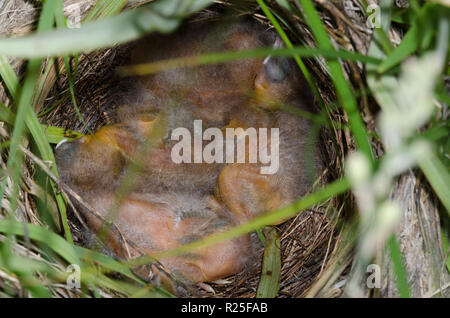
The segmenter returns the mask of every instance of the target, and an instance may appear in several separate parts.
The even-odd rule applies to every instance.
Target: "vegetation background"
[[[120,261],[77,244],[77,224],[67,215],[73,204],[67,197],[71,190],[59,181],[53,153],[54,145],[64,138],[74,138],[100,125],[92,105],[90,109],[79,98],[84,83],[89,83],[88,63],[99,67],[119,50],[118,46],[153,32],[171,33],[187,18],[199,12],[206,16],[225,9],[252,16],[276,30],[284,41],[284,47],[234,53],[226,52],[142,66],[138,71],[148,73],[167,68],[190,66],[265,55],[293,57],[315,91],[321,115],[292,114],[311,117],[324,141],[328,166],[313,191],[296,203],[226,232],[170,251],[166,255],[182,253],[241,234],[257,231],[265,242],[264,258],[254,265],[259,268],[250,278],[242,276],[213,285],[204,284],[192,293],[197,296],[318,297],[448,297],[450,288],[450,250],[448,246],[450,199],[449,154],[449,53],[450,3],[446,0],[422,1],[311,0],[243,1],[178,0],[136,1],[50,0],[43,1],[0,0],[0,138],[1,142],[0,199],[0,297],[173,297],[170,293],[138,277],[132,269],[153,260],[149,257]],[[306,238],[298,217],[314,210],[320,211],[321,222],[316,222]],[[297,221],[284,225],[295,237],[265,226],[274,221],[294,216]],[[64,113],[77,115],[77,123],[64,124]],[[290,248],[298,239],[311,244],[302,249]],[[317,266],[307,266],[316,257]],[[79,270],[80,280],[74,280]],[[269,270],[275,275],[265,275]]]

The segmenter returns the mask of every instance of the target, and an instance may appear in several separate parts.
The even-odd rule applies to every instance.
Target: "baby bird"
[[[106,220],[112,220],[129,241],[137,248],[126,251],[135,257],[141,253],[152,254],[170,249],[199,239],[208,235],[226,230],[237,224],[226,206],[201,189],[211,172],[207,171],[215,165],[193,166],[196,181],[188,174],[189,180],[182,180],[184,168],[172,162],[166,148],[162,144],[162,139],[158,132],[164,125],[160,116],[152,119],[142,118],[127,122],[103,127],[94,134],[61,144],[56,151],[56,159],[62,180],[80,194],[86,202]],[[242,269],[251,249],[248,235],[204,248],[188,255],[161,260],[161,263],[179,279],[195,282],[212,281]],[[120,185],[128,177],[127,170],[136,161],[138,172],[131,191],[122,198],[118,195]],[[118,234],[110,228],[106,241],[108,247],[119,257],[127,256]],[[91,212],[81,208],[92,230],[96,232],[102,228],[102,220]],[[172,177],[180,175],[180,180],[168,180],[156,175],[159,170]],[[159,192],[154,188],[158,182]],[[196,190],[192,183],[198,183]]]
[[[132,256],[138,256],[142,253],[151,255],[174,248],[180,245],[192,242],[214,233],[218,233],[231,228],[235,223],[224,206],[214,202],[214,198],[207,196],[202,197],[194,195],[180,193],[152,194],[131,194],[124,199],[119,206],[115,206],[114,195],[105,192],[98,195],[93,202],[93,207],[106,217],[110,211],[115,211],[114,223],[133,245],[129,246],[127,252],[120,243],[120,239],[114,231],[108,231],[107,245],[118,257],[126,257],[128,253]],[[230,240],[221,242],[195,251],[186,255],[162,259],[160,263],[178,280],[196,282],[213,281],[241,270],[250,256],[251,244],[248,236],[243,236]],[[96,231],[101,228],[102,222],[96,218],[88,218],[90,226]]]
[[[105,242],[113,252],[120,257],[157,253],[228,229],[262,214],[282,207],[300,198],[306,191],[309,184],[306,171],[316,165],[306,160],[310,123],[303,118],[281,111],[282,104],[309,110],[315,101],[308,85],[291,60],[281,58],[268,57],[264,59],[245,59],[218,64],[169,70],[128,80],[127,89],[113,93],[113,99],[121,105],[118,111],[119,123],[102,127],[94,135],[61,144],[56,150],[56,161],[62,180],[69,185],[106,218],[112,217],[121,232],[135,246],[127,256],[116,232],[109,231]],[[224,25],[220,23],[191,23],[169,36],[156,35],[137,42],[131,56],[131,64],[157,61],[165,59],[229,50],[235,51],[271,46],[280,47],[280,41],[274,32],[266,30],[255,22],[245,21]],[[175,163],[171,153],[178,141],[171,138],[173,130],[182,127],[194,133],[194,120],[202,120],[202,129],[215,128],[223,133],[229,128],[279,129],[279,138],[270,135],[265,149],[277,154],[278,167],[272,174],[261,174],[262,161],[249,162],[250,140],[245,141],[245,160],[241,162]],[[252,249],[248,235],[200,249],[190,254],[165,259],[160,262],[179,279],[196,282],[212,281],[241,271],[251,254]],[[97,232],[101,226],[100,219],[82,210],[91,228]],[[126,193],[118,197],[128,177],[133,183]],[[201,140],[202,147],[209,142]],[[313,161],[318,160],[314,150]]]
[[[223,168],[219,176],[218,185],[218,195],[241,222],[245,222],[260,214],[278,209],[301,198],[305,193],[310,183],[310,178],[316,174],[320,164],[318,157],[318,149],[310,138],[311,123],[304,118],[287,113],[280,108],[285,105],[311,111],[314,100],[312,91],[304,78],[299,72],[291,60],[268,57],[262,64],[255,77],[254,86],[254,95],[250,103],[254,110],[249,115],[249,109],[242,108],[233,114],[241,127],[263,127],[268,128],[275,127],[279,128],[279,138],[274,141],[268,140],[267,148],[272,150],[271,143],[276,142],[279,153],[279,170],[273,174],[261,174],[260,170],[261,164],[231,164]],[[279,46],[277,38],[275,46]],[[312,152],[312,157],[306,155]],[[266,119],[269,115],[271,120]]]

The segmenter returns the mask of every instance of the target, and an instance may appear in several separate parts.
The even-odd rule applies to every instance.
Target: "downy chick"
[[[57,165],[63,181],[74,188],[91,205],[107,216],[112,208],[117,211],[114,216],[123,235],[138,247],[131,256],[165,250],[204,236],[225,230],[236,224],[244,222],[258,215],[284,206],[300,198],[309,185],[305,169],[309,169],[305,154],[310,126],[308,121],[280,110],[279,105],[284,103],[304,109],[310,109],[313,99],[309,86],[290,60],[269,57],[265,59],[246,59],[214,65],[169,70],[135,79],[126,91],[115,91],[116,101],[122,105],[119,110],[120,123],[103,127],[93,135],[60,145],[56,152]],[[279,128],[279,168],[275,174],[260,174],[261,163],[174,163],[171,157],[171,150],[175,143],[170,139],[171,131],[179,127],[193,128],[193,120],[202,120],[204,129],[214,126],[223,130],[229,127]],[[225,27],[220,25],[192,24],[169,36],[153,36],[138,43],[132,55],[132,63],[153,62],[158,60],[225,50],[242,50],[277,45],[275,34],[254,23],[244,22]],[[163,264],[178,275],[192,281],[209,281],[235,273],[242,269],[251,252],[248,235],[205,248],[193,254],[164,260]],[[133,176],[133,186],[118,206],[114,206],[117,191],[128,175],[130,164],[138,166],[137,175]],[[106,243],[118,256],[125,257],[119,237],[111,230]],[[94,232],[100,228],[99,220],[83,210]],[[268,149],[273,141],[269,139]]]

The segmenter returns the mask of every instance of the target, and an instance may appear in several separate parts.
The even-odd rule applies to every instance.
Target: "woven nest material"
[[[342,239],[340,229],[337,225],[337,217],[341,215],[344,204],[349,211],[353,204],[352,199],[337,197],[299,214],[278,227],[281,239],[282,266],[279,297],[323,296],[339,296],[342,292],[342,284],[327,285],[323,275],[341,249]],[[110,99],[111,91],[120,80],[114,71],[116,67],[125,64],[129,46],[125,45],[81,55],[74,87],[77,104],[86,124],[81,122],[71,101],[66,74],[57,74],[46,83],[48,95],[34,97],[39,98],[40,112],[49,111],[41,120],[47,124],[87,133],[114,121],[114,110]],[[320,63],[312,58],[305,61],[326,104],[328,115],[336,125],[335,132],[323,130],[320,137],[323,161],[326,162],[326,167],[315,184],[316,188],[342,175],[344,155],[355,146],[347,130],[339,130],[337,125],[347,123],[346,115],[338,108],[332,106],[336,99],[331,81]],[[365,25],[366,17],[357,0],[345,0],[343,1],[316,1],[323,21],[336,47],[366,53],[372,33]],[[254,297],[261,273],[262,245],[252,263],[245,271],[228,278],[222,282],[192,289],[187,292],[193,296],[210,296],[213,288],[216,297]],[[17,1],[3,1],[0,6],[2,34],[19,35],[29,32],[32,28],[35,16],[33,7],[27,2]],[[271,24],[251,1],[217,1],[216,5],[197,15],[194,19],[218,19],[223,9],[232,9],[236,15],[248,15],[272,28]],[[287,30],[296,44],[315,46],[313,38],[305,23],[292,15],[274,2],[270,2],[271,7],[295,29]],[[363,91],[365,86],[362,65],[355,62],[344,62],[347,75],[355,89]],[[361,101],[363,118],[370,129],[373,128],[374,103],[363,94]],[[85,244],[87,240],[76,217],[69,213],[70,224],[76,244]],[[75,2],[83,2],[83,12],[87,11],[95,1],[65,1],[66,8]],[[36,223],[37,212],[31,217],[27,212],[22,218]],[[55,108],[50,107],[65,96],[65,100]],[[19,21],[14,25],[5,22],[5,16],[10,21],[14,20]],[[3,101],[7,101],[7,94],[0,92]],[[29,194],[21,193],[25,203]],[[341,266],[347,267],[350,263],[348,259]],[[335,277],[333,281],[338,282],[344,278]],[[16,69],[20,69],[20,63],[16,62]],[[298,5],[298,1],[292,1],[293,5]],[[374,145],[374,149],[380,149],[379,145]],[[33,208],[23,207],[25,211]],[[336,138],[333,142],[331,134]]]

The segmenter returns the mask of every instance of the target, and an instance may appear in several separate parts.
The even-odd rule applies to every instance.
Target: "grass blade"
[[[427,158],[419,161],[419,165],[421,169],[430,183],[433,189],[450,215],[450,175],[448,170],[440,160],[436,154],[432,153],[427,156]]]
[[[107,17],[112,16],[121,11],[124,7],[127,4],[128,0],[118,0],[114,1],[106,0],[99,0],[86,16],[84,19],[85,22],[96,20]]]
[[[422,33],[423,31],[420,24],[421,17],[429,17],[426,12],[430,11],[431,3],[426,3],[420,11],[418,16],[402,40],[402,41],[386,58],[378,68],[378,73],[383,73],[389,70],[403,61],[409,56],[413,54],[419,47],[423,38]]]
[[[116,16],[98,21],[86,23],[81,28],[73,29],[60,29],[39,34],[33,34],[18,38],[0,39],[0,55],[14,56],[20,58],[39,58],[80,53],[113,46],[137,39],[150,32],[158,32],[167,33],[172,31],[179,26],[182,18],[211,4],[213,0],[163,0],[132,10],[121,13]]]
[[[379,65],[382,60],[357,53],[341,50],[303,47],[293,47],[291,48],[284,48],[280,49],[268,48],[230,52],[224,52],[205,54],[188,57],[175,58],[161,61],[130,66],[119,67],[119,73],[124,76],[139,75],[144,75],[151,74],[171,69],[185,67],[194,67],[199,65],[203,65],[219,63],[241,59],[267,57],[268,55],[280,57],[290,57],[293,55],[305,57],[314,57],[321,56],[332,59],[339,58],[354,61],[360,61],[369,64]]]
[[[71,140],[82,137],[84,135],[75,131],[65,129],[60,127],[41,125],[45,135],[45,139],[50,143],[56,144],[64,139]],[[6,106],[0,102],[0,121],[3,121],[10,125],[14,124],[16,117],[14,113]]]
[[[333,82],[334,82],[340,103],[348,115],[350,126],[350,130],[355,138],[356,144],[370,160],[373,165],[374,161],[374,158],[371,145],[354,96],[352,91],[344,75],[342,68],[338,61],[334,60],[328,60],[329,67]],[[300,1],[305,12],[305,19],[312,31],[320,48],[328,50],[333,50],[332,44],[323,26],[319,16],[311,0],[300,0]]]
[[[42,60],[38,59],[33,59],[28,63],[27,73],[21,94],[17,101],[18,107],[11,139],[9,155],[7,165],[12,173],[13,185],[11,196],[11,207],[14,211],[17,204],[15,198],[18,193],[19,182],[21,176],[20,169],[23,163],[23,156],[18,150],[20,143],[25,132],[25,126],[29,129],[38,148],[43,159],[55,163],[52,150],[45,137],[44,131],[36,116],[31,105],[32,98],[34,93],[35,85],[38,81]],[[54,11],[57,7],[57,1],[47,1],[44,4],[38,26],[38,32],[46,31],[52,27],[54,22],[53,17]],[[52,187],[55,194],[57,203],[60,210],[62,222],[66,237],[71,242],[73,242],[69,227],[67,222],[65,202],[61,194],[59,194],[53,182],[51,182]],[[56,165],[52,163],[52,170],[57,175]],[[3,197],[3,190],[0,197]]]
[[[450,246],[447,237],[446,233],[443,231],[441,231],[442,242],[442,246],[444,254],[446,257],[445,263],[446,267],[448,273],[450,273]]]
[[[273,298],[277,296],[279,288],[279,284],[281,269],[281,257],[280,240],[275,228],[264,228],[266,247],[264,253],[263,263],[262,268],[262,273],[260,282],[258,286],[256,297],[259,298]]]
[[[396,276],[397,281],[397,285],[400,297],[405,298],[410,298],[409,284],[408,284],[406,271],[403,263],[402,256],[401,252],[396,239],[395,235],[391,237],[388,243],[391,258]]]
[[[19,82],[16,74],[5,56],[0,56],[0,75],[5,83],[6,87],[13,98],[14,100],[15,98],[16,100],[19,87]]]
[[[72,245],[70,244],[60,236],[42,227],[30,224],[7,220],[0,220],[0,233],[11,233],[15,235],[25,235],[34,240],[42,243],[48,246],[56,253],[69,263],[72,264],[82,264],[79,258]]]
[[[15,120],[15,115],[7,106],[0,102],[0,121],[3,121],[10,125],[13,125]]]
[[[21,222],[0,220],[0,233],[10,233],[16,235],[28,237],[30,239],[44,244],[70,264],[76,264],[80,266],[82,270],[82,280],[88,284],[92,283],[130,295],[142,291],[139,286],[146,286],[147,284],[134,275],[127,266],[106,255],[77,246],[71,245],[60,236],[40,226]],[[55,270],[44,263],[38,262],[34,262],[26,258],[18,260],[17,256],[13,255],[8,265],[18,270],[24,274],[33,272],[38,270],[46,273],[55,275]],[[131,279],[140,285],[133,285],[110,279],[103,274],[107,271],[120,273],[125,276]],[[142,294],[153,297],[162,297],[172,296],[168,292],[151,287],[151,289]],[[102,272],[98,273],[98,265],[102,266]],[[36,286],[42,285],[38,282]],[[93,264],[89,268],[89,263]]]
[[[63,128],[52,126],[43,126],[46,138],[48,142],[53,144],[57,144],[63,140],[65,139],[70,141],[79,138],[83,136],[84,135],[80,133],[75,131],[69,130],[67,130]]]

